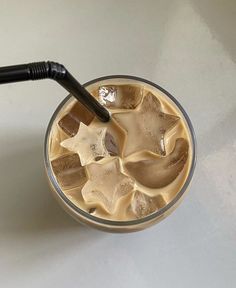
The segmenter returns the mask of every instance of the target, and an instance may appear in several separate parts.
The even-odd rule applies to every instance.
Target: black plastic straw
[[[58,63],[49,61],[45,62],[38,62],[26,64],[10,66],[0,68],[0,84],[10,83],[31,80],[47,79],[46,78],[55,80],[69,92],[99,119],[103,122],[108,122],[110,118],[109,112],[71,75],[64,66]]]

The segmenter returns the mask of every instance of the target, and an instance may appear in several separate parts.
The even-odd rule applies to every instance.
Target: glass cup
[[[138,219],[126,221],[115,221],[96,217],[79,208],[73,203],[70,200],[62,191],[53,173],[49,158],[49,145],[52,126],[59,113],[74,99],[71,95],[67,96],[59,105],[53,115],[50,121],[46,132],[44,148],[44,157],[45,167],[49,183],[54,196],[65,211],[69,213],[73,218],[79,222],[93,227],[98,229],[110,232],[128,232],[139,231],[159,222],[170,214],[178,206],[189,187],[193,175],[196,162],[196,140],[192,124],[186,112],[176,99],[168,92],[156,84],[144,79],[132,76],[117,75],[113,76],[107,76],[95,79],[84,84],[84,87],[90,92],[101,86],[114,84],[137,84],[143,86],[155,94],[157,93],[166,99],[178,112],[188,130],[190,142],[189,144],[192,152],[189,156],[192,159],[187,177],[182,187],[178,193],[172,197],[166,205],[155,212],[145,217]]]

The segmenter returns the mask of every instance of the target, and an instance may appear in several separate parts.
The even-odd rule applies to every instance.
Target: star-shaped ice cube
[[[114,113],[113,117],[127,133],[126,146],[125,144],[124,155],[127,156],[133,153],[143,150],[147,150],[151,151],[160,155],[166,155],[164,140],[165,133],[169,130],[174,127],[179,119],[179,117],[172,115],[164,113],[161,108],[161,104],[159,100],[152,93],[148,93],[143,99],[142,103],[134,110],[131,112],[126,112]]]
[[[88,164],[96,160],[97,157],[105,157],[109,156],[109,152],[107,150],[105,146],[105,137],[107,128],[96,128],[87,126],[81,122],[80,127],[77,134],[73,137],[65,140],[60,145],[72,152],[77,153],[80,157],[81,165],[83,166]]]
[[[101,206],[104,210],[110,214],[114,214],[116,207],[117,202],[122,196],[126,195],[133,190],[134,185],[134,181],[130,178],[121,172],[121,168],[120,163],[118,158],[113,158],[102,164],[100,163],[93,163],[87,166],[86,165],[87,175],[89,180],[87,181],[82,189],[82,195],[86,203],[94,204],[94,206]]]

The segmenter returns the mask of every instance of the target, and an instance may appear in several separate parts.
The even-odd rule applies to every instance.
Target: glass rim
[[[99,224],[107,225],[116,227],[121,226],[131,226],[136,225],[143,224],[152,220],[157,219],[171,209],[179,200],[183,195],[188,187],[192,179],[196,164],[196,138],[192,124],[190,119],[186,112],[182,106],[170,93],[160,86],[148,80],[144,79],[140,77],[127,75],[108,75],[110,76],[105,76],[94,79],[83,84],[84,87],[86,87],[100,81],[120,78],[139,81],[150,85],[164,93],[168,98],[174,102],[183,115],[187,123],[191,137],[192,145],[192,159],[190,169],[187,178],[184,183],[181,189],[171,201],[165,206],[161,208],[155,212],[142,218],[138,219],[131,220],[125,221],[111,220],[97,217],[88,213],[75,205],[64,193],[61,189],[52,171],[48,153],[49,142],[49,138],[52,126],[56,117],[57,117],[58,113],[65,104],[72,97],[70,93],[59,105],[58,105],[51,118],[48,125],[45,136],[44,145],[44,161],[48,177],[52,186],[63,201],[72,209],[79,214],[84,217],[88,220],[93,222]]]

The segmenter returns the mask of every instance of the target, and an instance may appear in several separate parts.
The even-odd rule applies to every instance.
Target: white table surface
[[[139,76],[155,82],[167,89],[182,103],[192,120],[198,140],[198,164],[189,194],[177,210],[163,222],[145,231],[131,234],[109,234],[79,225],[62,210],[51,196],[44,173],[43,162],[43,148],[44,136],[48,121],[56,107],[67,94],[62,88],[50,80],[0,86],[0,283],[0,287],[41,287],[110,287],[114,288],[133,287],[137,288],[152,287],[236,287],[236,104],[236,2],[223,0],[143,1],[47,0],[35,1],[0,0],[0,66],[42,60],[54,60],[62,63],[83,83],[99,76],[113,74],[127,74]]]

